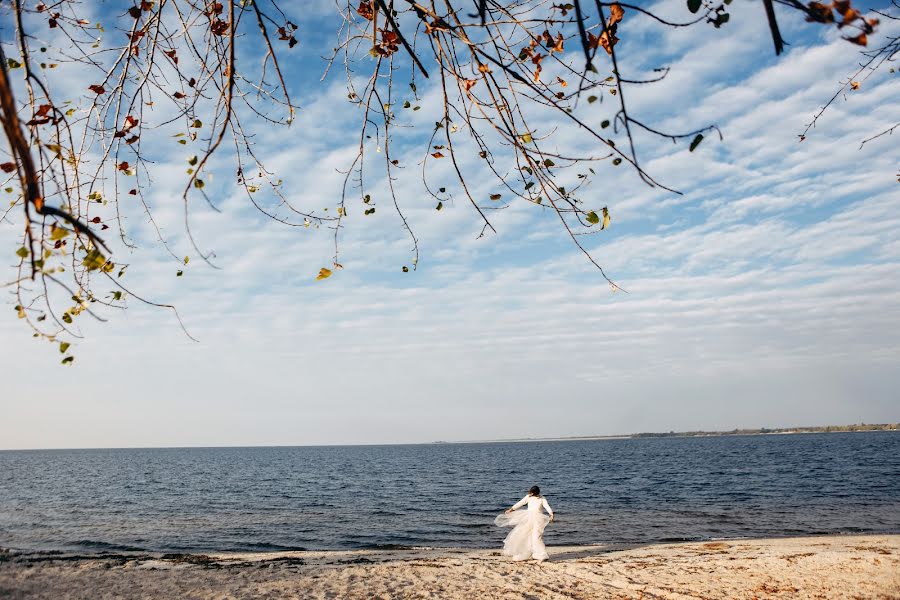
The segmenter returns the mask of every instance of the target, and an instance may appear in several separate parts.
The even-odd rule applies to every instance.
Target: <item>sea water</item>
[[[558,516],[544,536],[548,544],[639,544],[672,541],[821,534],[900,532],[900,432],[843,433],[505,443],[300,447],[57,450],[0,452],[0,547],[48,550],[247,551],[397,547],[498,547],[505,533],[493,525],[494,516],[521,498],[532,485],[539,484]]]

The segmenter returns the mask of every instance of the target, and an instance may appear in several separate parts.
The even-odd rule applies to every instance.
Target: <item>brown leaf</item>
[[[617,2],[610,7],[610,15],[607,24],[608,28],[622,21],[624,13],[623,9]]]
[[[89,90],[99,95],[103,95],[106,91],[102,85],[98,84],[93,84],[88,87]]]
[[[117,169],[124,172],[128,170],[130,166],[128,162],[127,161],[123,161],[117,165]]]
[[[357,14],[358,14],[363,18],[371,22],[374,18],[374,10],[371,2],[362,0],[356,10]]]
[[[13,173],[16,169],[16,164],[13,162],[6,162],[1,164],[0,163],[0,168],[3,172],[8,173]]]
[[[862,33],[854,37],[843,38],[850,42],[862,46],[867,46],[867,35],[864,33]]]
[[[444,156],[440,151],[433,153],[430,155],[436,159],[438,159],[445,157]]]

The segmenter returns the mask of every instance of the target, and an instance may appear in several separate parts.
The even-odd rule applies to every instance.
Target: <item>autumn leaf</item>
[[[13,173],[16,169],[16,164],[13,162],[7,162],[0,164],[0,170],[6,173]]]
[[[697,134],[693,139],[690,145],[689,150],[691,152],[693,152],[699,145],[702,141],[704,137],[702,134]]]
[[[440,152],[439,151],[431,154],[431,156],[437,159],[443,158],[445,156]]]
[[[50,238],[53,241],[58,241],[63,239],[70,233],[67,229],[53,225],[51,229],[51,233]]]
[[[316,276],[316,280],[323,280],[331,276],[332,272],[329,268],[323,268],[325,267],[321,268],[317,277]]]
[[[498,193],[496,194],[492,194],[490,195],[490,199],[493,201],[497,201],[501,199],[502,195]]]
[[[105,90],[103,86],[98,84],[93,84],[88,87],[89,90],[99,95],[105,94]]]
[[[606,206],[602,210],[602,220],[601,231],[609,227],[611,219],[608,210]]]
[[[858,90],[860,86],[860,83],[857,81],[852,81],[850,84],[851,89],[854,90]]]
[[[82,262],[84,267],[91,271],[100,269],[106,263],[106,259],[100,251],[95,248],[88,252]]]
[[[615,3],[610,6],[610,14],[607,25],[609,27],[613,26],[622,21],[624,13],[624,11],[620,4]]]
[[[131,167],[127,161],[123,161],[117,165],[117,169],[124,172],[125,171],[129,171],[127,170]]]

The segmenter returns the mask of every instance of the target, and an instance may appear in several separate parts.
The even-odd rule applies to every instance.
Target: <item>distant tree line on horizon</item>
[[[781,428],[735,429],[727,431],[698,431],[653,433],[649,432],[632,434],[631,438],[681,437],[741,435],[773,434],[786,433],[848,432],[865,431],[893,431],[900,430],[900,423],[874,424],[862,424],[835,425]]]

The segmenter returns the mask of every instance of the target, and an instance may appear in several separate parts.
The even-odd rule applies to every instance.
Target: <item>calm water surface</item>
[[[739,537],[900,531],[900,432],[766,436],[394,446],[0,451],[0,546],[27,549],[92,549],[174,551],[329,549],[404,546],[497,547],[505,533],[492,525],[493,516],[523,496],[529,485],[540,484],[559,517],[544,536],[549,544],[638,543]]]

